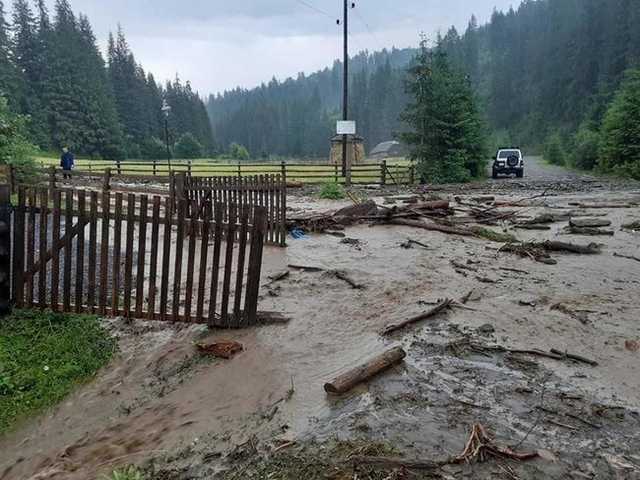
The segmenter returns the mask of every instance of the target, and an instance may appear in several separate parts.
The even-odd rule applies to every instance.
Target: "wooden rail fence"
[[[172,215],[173,205],[169,197],[91,191],[35,189],[20,187],[14,213],[12,294],[17,307],[50,309],[58,311],[130,317],[143,319],[207,324],[213,327],[238,328],[256,323],[264,238],[267,227],[267,211],[262,207],[247,208],[217,205],[208,208],[200,218],[187,218],[187,200],[178,201],[177,215]],[[225,210],[231,213],[226,220],[222,217]]]

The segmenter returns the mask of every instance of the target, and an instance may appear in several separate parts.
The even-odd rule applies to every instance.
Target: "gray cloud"
[[[334,20],[340,16],[342,2],[337,0],[70,0],[74,11],[88,14],[100,42],[104,46],[109,31],[113,31],[121,23],[138,60],[159,79],[173,78],[177,72],[184,79],[189,79],[201,93],[217,92],[237,86],[252,87],[273,77],[284,78],[302,71],[308,72],[330,65],[340,54],[340,28]],[[375,50],[392,46],[403,47],[415,45],[421,30],[433,36],[438,30],[445,31],[451,24],[463,29],[473,12],[484,22],[488,19],[494,7],[505,9],[518,0],[356,0],[358,10],[351,15],[352,53],[364,49]],[[304,3],[310,4],[328,16],[308,7]]]

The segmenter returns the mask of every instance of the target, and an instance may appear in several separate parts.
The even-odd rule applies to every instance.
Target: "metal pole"
[[[173,170],[172,169],[171,164],[171,155],[169,143],[169,137],[168,120],[168,116],[166,116],[165,119],[165,134],[166,144],[167,156],[169,171]]]
[[[344,37],[343,66],[343,120],[348,121],[348,70],[349,66],[348,49],[348,0],[344,0],[344,10],[343,33]],[[347,178],[347,145],[348,139],[347,135],[343,135],[342,142],[342,176]]]

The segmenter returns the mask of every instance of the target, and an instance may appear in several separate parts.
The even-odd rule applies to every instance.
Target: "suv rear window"
[[[511,156],[514,156],[519,157],[519,152],[516,150],[503,150],[499,152],[499,154],[498,158],[502,159],[506,159]]]

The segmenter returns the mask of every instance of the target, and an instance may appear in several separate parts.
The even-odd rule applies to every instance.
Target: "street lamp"
[[[165,98],[161,109],[165,116],[165,137],[169,172],[171,172],[171,154],[169,142],[169,138],[168,119],[170,113],[172,109],[167,102]]]

